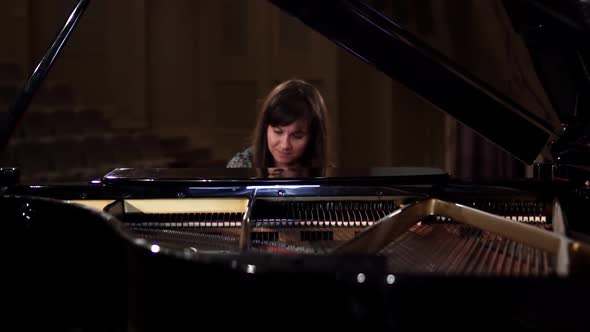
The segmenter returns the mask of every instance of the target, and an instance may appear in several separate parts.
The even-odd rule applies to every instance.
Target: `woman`
[[[261,168],[272,168],[273,174],[281,173],[280,170],[287,170],[311,168],[323,168],[328,166],[328,141],[327,110],[320,92],[312,85],[302,80],[296,79],[290,79],[276,86],[270,93],[265,100],[259,115],[252,143],[250,147],[234,156],[227,164],[228,168],[248,167]]]

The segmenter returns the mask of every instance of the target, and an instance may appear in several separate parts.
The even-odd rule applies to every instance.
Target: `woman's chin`
[[[284,158],[278,157],[280,158],[274,158],[276,166],[287,167],[295,164],[292,158]]]

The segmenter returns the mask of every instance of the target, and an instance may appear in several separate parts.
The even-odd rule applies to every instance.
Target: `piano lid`
[[[542,112],[526,109],[469,72],[465,70],[422,40],[373,8],[368,2],[360,0],[268,0],[273,4],[301,21],[330,40],[408,88],[438,108],[447,113],[514,155],[518,159],[530,164],[542,153],[544,157],[550,155],[551,144],[558,139],[563,130],[561,122],[568,122],[551,110]],[[560,81],[540,78],[553,107],[559,110],[564,109],[556,98],[555,87]],[[578,85],[569,89],[570,94],[579,92]],[[525,7],[536,1],[521,0]],[[507,10],[515,10],[511,6],[507,6]],[[546,82],[551,82],[554,86],[549,86]],[[544,62],[540,67],[547,66]],[[586,91],[581,91],[578,96]]]

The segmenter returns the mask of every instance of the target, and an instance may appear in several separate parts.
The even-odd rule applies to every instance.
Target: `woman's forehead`
[[[304,119],[300,119],[295,121],[290,124],[282,126],[275,126],[269,125],[269,127],[278,128],[279,128],[286,131],[292,132],[303,131],[307,131],[308,127],[308,121],[302,120]]]

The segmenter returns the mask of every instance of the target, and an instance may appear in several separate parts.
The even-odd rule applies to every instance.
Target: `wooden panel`
[[[294,18],[287,15],[279,15],[278,20],[278,46],[281,52],[292,52],[304,54],[309,52],[311,44],[311,39],[310,30]]]
[[[153,0],[147,2],[148,19],[147,23],[148,29],[146,33],[148,89],[147,98],[151,124],[154,129],[163,134],[177,134],[195,131],[195,126],[199,119],[199,73],[198,64],[201,60],[199,52],[199,35],[200,31],[199,20],[195,19],[200,13],[198,3],[190,0],[178,0],[171,2]]]
[[[392,92],[390,79],[362,61],[346,53],[341,53],[339,58],[341,80],[339,85],[340,125],[340,167],[361,167],[384,166],[390,165],[392,161],[392,136],[395,129],[391,121],[392,113],[396,110],[392,109]]]
[[[216,83],[215,92],[216,99],[215,116],[215,126],[219,128],[248,129],[253,128],[255,124],[256,112],[257,82],[253,81],[221,81]]]
[[[107,103],[115,105],[115,112],[109,115],[115,119],[114,123],[124,123],[126,128],[146,128],[148,124],[147,92],[148,86],[148,72],[147,63],[148,59],[146,22],[147,18],[146,0],[137,0],[115,1],[111,0],[106,2],[107,22],[105,32],[104,60],[107,68],[106,80],[109,84],[104,87]]]
[[[28,22],[29,21],[28,12],[29,2],[20,0],[4,0],[0,2],[0,41],[0,62],[5,63],[13,63],[24,67],[28,67],[29,50],[28,47],[29,29]],[[29,68],[25,71],[28,72]]]
[[[243,56],[248,54],[248,12],[247,1],[223,0],[221,14],[222,31],[221,36],[222,46],[221,48],[222,54],[229,56]]]

